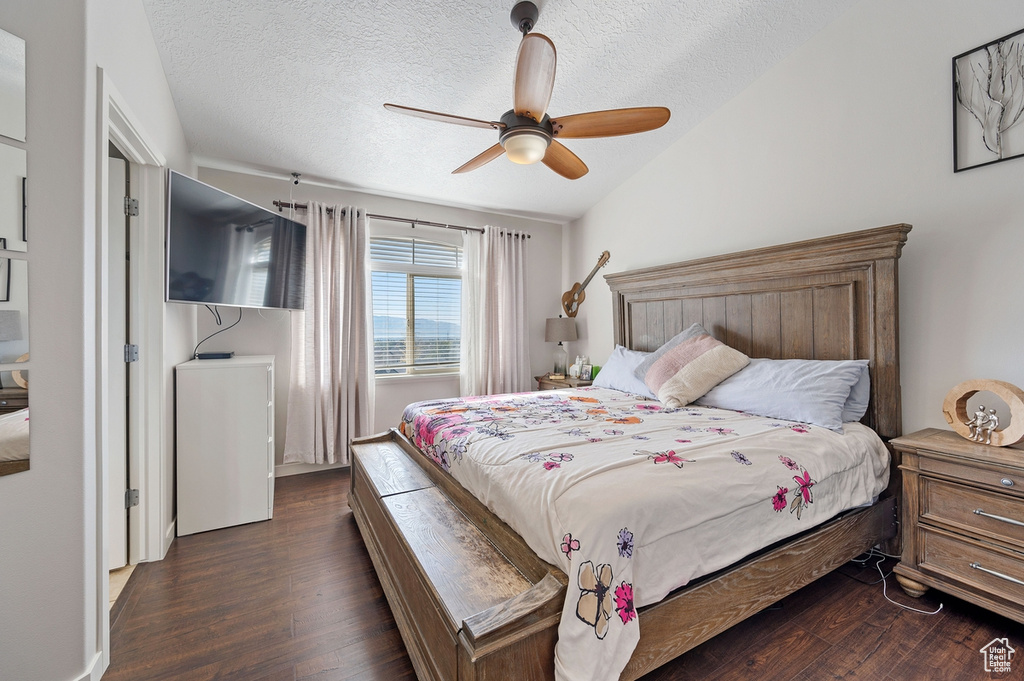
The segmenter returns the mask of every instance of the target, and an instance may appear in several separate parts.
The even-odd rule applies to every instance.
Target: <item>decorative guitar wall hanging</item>
[[[593,277],[601,267],[607,264],[610,256],[609,251],[604,251],[599,258],[597,264],[582,283],[576,282],[569,291],[565,292],[561,298],[562,306],[567,316],[573,318],[577,315],[580,304],[585,300],[585,289]]]

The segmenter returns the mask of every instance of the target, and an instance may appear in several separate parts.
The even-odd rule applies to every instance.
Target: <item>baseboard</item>
[[[171,522],[166,531],[164,536],[161,554],[158,560],[162,560],[166,555],[172,543],[176,536],[176,518],[171,520]]]
[[[330,464],[319,464],[292,463],[275,466],[275,477],[284,477],[334,469],[339,468],[347,468],[349,464],[338,463]]]
[[[102,652],[97,652],[86,669],[85,673],[75,679],[75,681],[100,681],[105,671],[105,666],[103,663],[103,656]]]

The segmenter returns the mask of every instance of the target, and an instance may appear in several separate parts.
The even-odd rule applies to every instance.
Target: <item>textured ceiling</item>
[[[558,220],[575,219],[660,152],[844,11],[855,0],[539,0],[540,14],[535,30],[551,38],[557,49],[557,72],[549,112],[553,116],[632,106],[668,106],[673,118],[662,129],[634,136],[565,142],[591,169],[578,181],[565,180],[542,165],[516,166],[504,157],[465,175],[450,172],[498,141],[496,131],[450,125],[390,113],[381,106],[386,102],[494,121],[511,106],[514,64],[520,36],[508,19],[513,0],[338,2],[334,0],[143,0],[190,150],[203,163],[228,163],[291,172],[364,191]]]

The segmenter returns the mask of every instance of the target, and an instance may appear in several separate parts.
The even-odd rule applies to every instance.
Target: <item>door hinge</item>
[[[139,489],[128,489],[125,493],[125,508],[128,509],[139,505]]]
[[[126,344],[124,347],[124,361],[127,363],[135,362],[139,361],[139,346],[135,344]]]
[[[124,206],[125,216],[131,217],[139,215],[139,201],[127,196],[124,199]]]

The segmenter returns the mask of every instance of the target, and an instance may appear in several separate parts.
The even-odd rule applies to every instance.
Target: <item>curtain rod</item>
[[[441,223],[376,214],[366,213],[367,218],[390,221],[408,223],[413,227],[419,225],[459,230],[460,231],[471,231],[483,233],[485,231],[480,228],[455,225]],[[308,204],[304,203],[293,203],[276,200],[272,202],[282,213],[284,208],[292,208],[298,210],[308,210]],[[327,208],[328,214],[333,213],[333,208]],[[522,235],[528,239],[532,236],[528,234]]]

